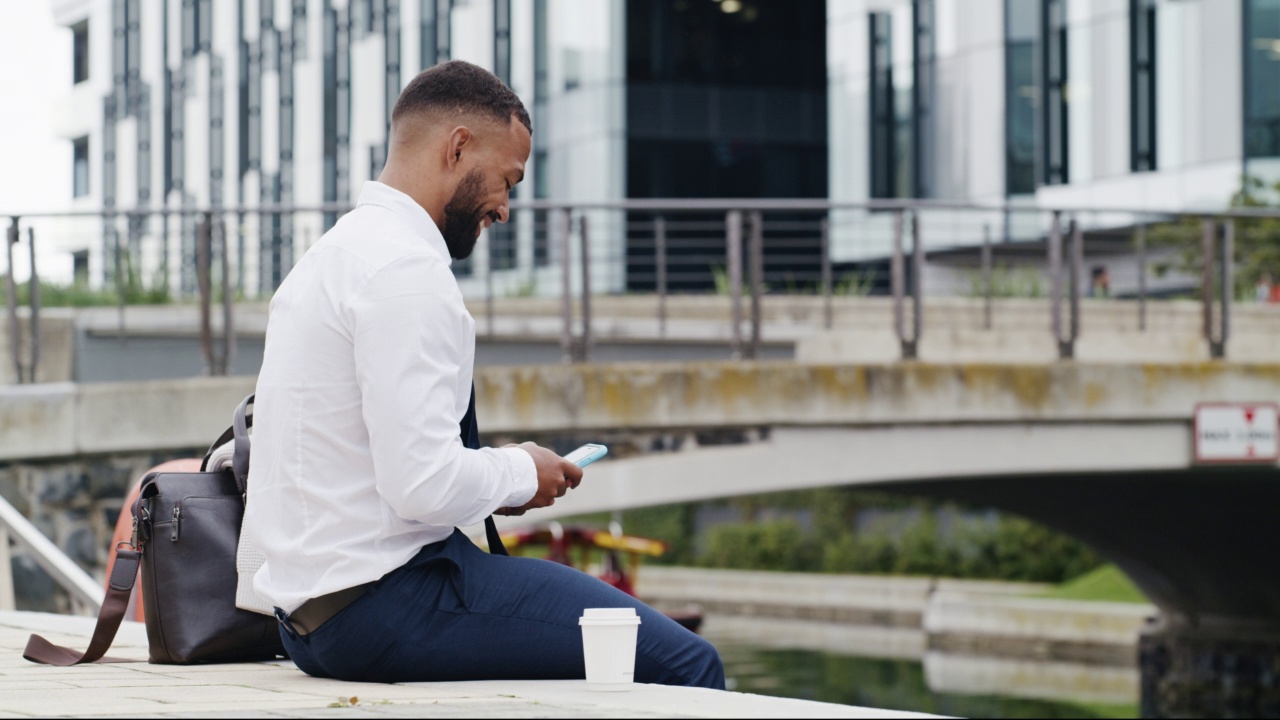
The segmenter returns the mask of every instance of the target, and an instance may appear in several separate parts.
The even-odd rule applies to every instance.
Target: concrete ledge
[[[929,650],[955,655],[1014,658],[1032,658],[1052,661],[1134,667],[1138,637],[1147,620],[1158,612],[1154,606],[1141,604],[1065,601],[1048,599],[983,596],[944,590],[934,595],[924,615],[924,628],[929,637]]]
[[[806,620],[895,628],[920,628],[931,595],[940,588],[1020,595],[1044,590],[1043,585],[968,581],[944,579],[743,571],[694,568],[648,567],[639,574],[637,592],[646,601],[665,606],[696,603],[709,613],[729,615]]]
[[[93,629],[93,618],[0,612],[0,714],[21,717],[81,717],[98,715],[136,717],[317,716],[402,717],[446,716],[457,717],[746,717],[913,718],[925,715],[702,689],[639,685],[629,692],[603,693],[587,691],[584,680],[455,682],[391,684],[352,683],[308,677],[287,661],[189,666],[147,664],[145,629],[138,623],[124,622],[110,654],[138,662],[61,668],[33,664],[21,659],[22,649],[30,632],[39,632],[54,643],[84,648]],[[330,709],[338,698],[357,698],[357,705]]]
[[[1280,364],[1215,363],[1096,365],[1069,362],[1037,365],[896,363],[889,365],[828,364],[808,365],[787,362],[572,365],[483,368],[476,376],[480,417],[486,432],[551,432],[571,430],[934,423],[1178,420],[1189,423],[1196,404],[1205,400],[1258,402],[1280,397]]]
[[[482,430],[492,434],[808,426],[848,427],[906,425],[1175,422],[1189,425],[1196,404],[1207,400],[1257,402],[1280,397],[1280,364],[1213,363],[1157,365],[1095,365],[1076,363],[1021,365],[899,363],[890,365],[804,365],[787,362],[698,362],[675,364],[644,363],[487,367],[475,373]],[[0,389],[0,427],[24,428],[0,437],[0,461],[132,450],[148,451],[202,447],[227,425],[234,406],[255,387],[254,377],[230,377]]]
[[[230,423],[235,406],[254,389],[255,378],[231,377],[133,383],[87,384],[64,383],[0,388],[0,461],[38,460],[114,452],[187,450],[207,447]]]

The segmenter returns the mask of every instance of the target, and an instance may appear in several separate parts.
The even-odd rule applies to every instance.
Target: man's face
[[[456,260],[469,257],[481,232],[496,222],[506,222],[509,218],[509,192],[523,179],[525,166],[531,150],[531,138],[527,129],[513,115],[507,128],[487,124],[479,125],[472,150],[465,153],[458,167],[461,177],[444,211],[442,232],[451,256]]]

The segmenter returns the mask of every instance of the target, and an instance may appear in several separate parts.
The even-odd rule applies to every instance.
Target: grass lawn
[[[1057,599],[1139,603],[1149,603],[1148,599],[1143,594],[1118,567],[1112,564],[1107,564],[1061,585],[1043,594],[1042,597]]]

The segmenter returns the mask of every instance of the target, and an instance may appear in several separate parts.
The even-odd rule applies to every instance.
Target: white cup
[[[624,691],[630,689],[634,682],[635,658],[640,619],[633,608],[588,608],[579,621],[583,636],[583,648],[588,690],[605,691]]]

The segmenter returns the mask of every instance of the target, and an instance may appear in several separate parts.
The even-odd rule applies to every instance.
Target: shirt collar
[[[414,235],[422,239],[443,258],[447,265],[451,265],[452,260],[446,243],[438,227],[427,211],[408,195],[388,185],[375,181],[366,181],[361,189],[357,207],[367,205],[376,206],[389,211],[401,222],[413,231]]]

